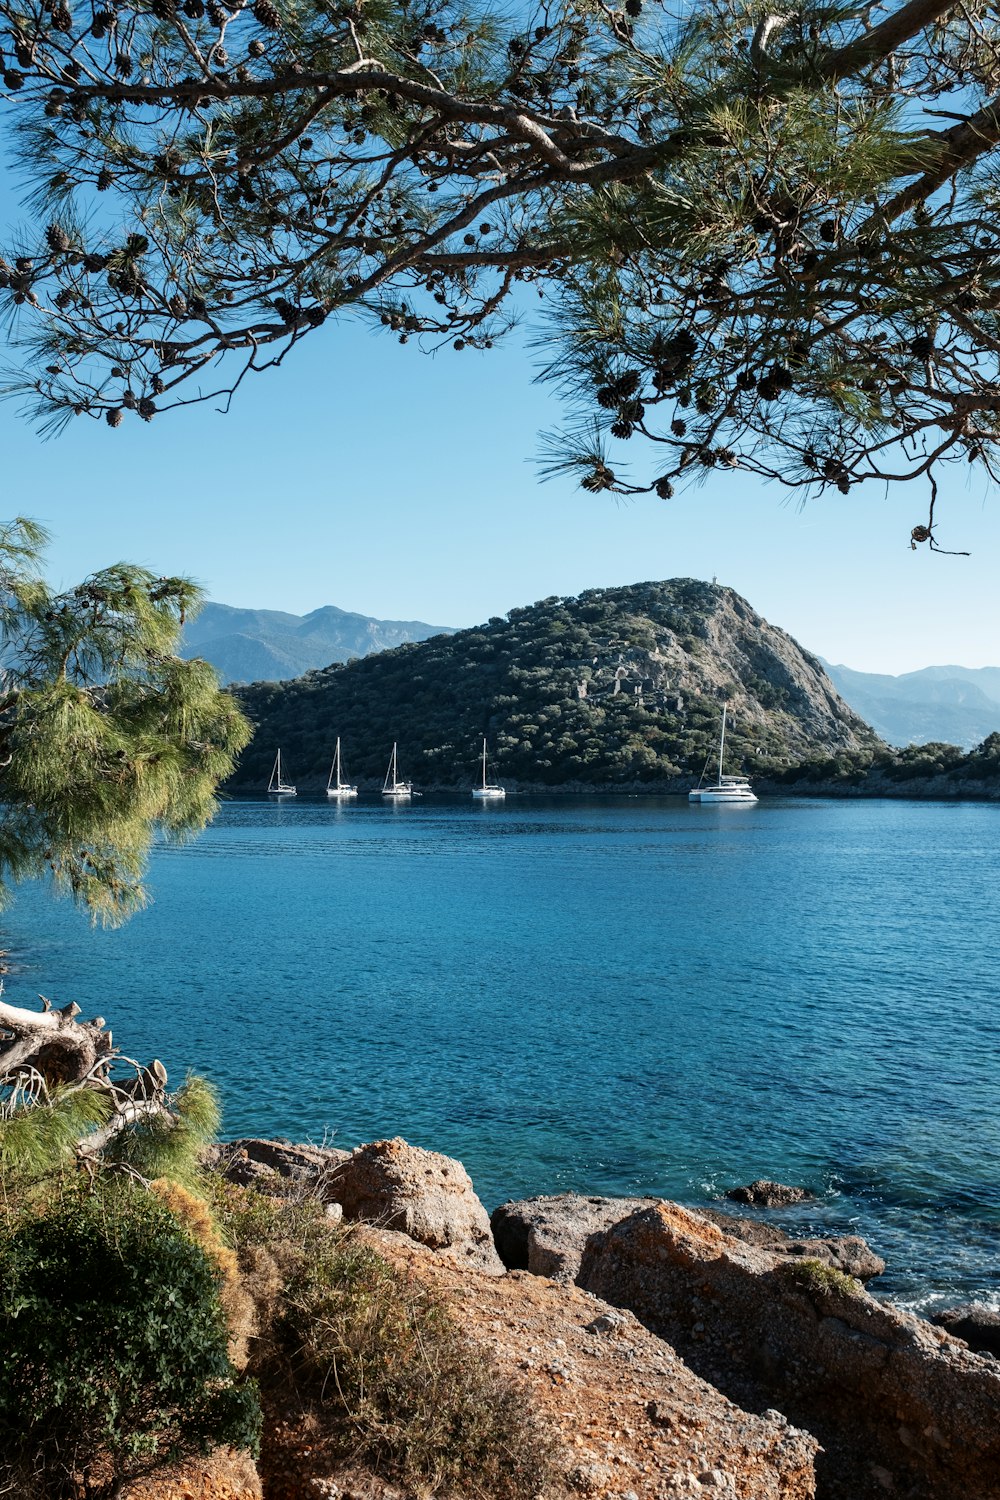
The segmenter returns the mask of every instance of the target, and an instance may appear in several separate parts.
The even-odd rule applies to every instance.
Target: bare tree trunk
[[[58,1010],[53,1010],[46,998],[42,996],[43,1010],[35,1013],[0,1000],[0,1078],[13,1079],[17,1074],[34,1069],[49,1087],[79,1082],[104,1070],[99,1066],[103,1060],[109,1064],[113,1053],[112,1036],[102,1016],[83,1023],[76,1020],[81,1008],[73,1002]]]

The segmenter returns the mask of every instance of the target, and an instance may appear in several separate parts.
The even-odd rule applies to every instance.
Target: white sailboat
[[[501,784],[487,782],[487,740],[484,735],[482,753],[482,776],[481,785],[473,788],[472,795],[474,799],[482,801],[496,801],[504,799],[506,795],[506,790]]]
[[[344,782],[341,778],[341,743],[339,735],[336,740],[335,753],[326,790],[328,798],[345,799],[353,798],[358,796],[358,790],[357,786]]]
[[[408,781],[402,781],[398,779],[397,768],[397,745],[394,741],[391,756],[382,791],[382,796],[388,798],[396,800],[409,800],[412,795],[412,783]]]
[[[296,795],[296,786],[283,782],[281,771],[281,752],[278,748],[267,791],[270,795]]]
[[[755,803],[759,800],[752,791],[748,776],[723,775],[727,707],[724,703],[723,709],[719,751],[717,777],[715,783],[704,786],[700,784],[689,792],[689,801],[703,803]]]

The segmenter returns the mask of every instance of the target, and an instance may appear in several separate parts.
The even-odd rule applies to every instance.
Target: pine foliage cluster
[[[0,0],[0,105],[11,119],[34,221],[0,257],[0,296],[25,359],[8,388],[49,429],[84,413],[116,426],[225,393],[348,315],[423,349],[490,347],[525,306],[525,282],[546,293],[555,325],[545,330],[546,374],[563,388],[576,415],[555,442],[552,465],[575,473],[589,490],[653,490],[664,498],[708,470],[754,472],[803,491],[846,490],[871,478],[929,480],[932,504],[912,543],[934,545],[935,476],[951,461],[994,467],[1000,413],[999,17],[989,0],[887,0],[875,5],[802,0],[773,11],[754,0],[713,0],[678,10],[663,0],[562,0],[508,14],[459,0],[87,0]],[[651,472],[633,480],[624,464],[641,438]]]
[[[144,901],[142,873],[153,836],[182,837],[203,827],[215,809],[215,792],[250,733],[232,697],[221,692],[213,669],[202,660],[184,661],[176,654],[183,620],[200,604],[200,591],[186,578],[158,577],[142,567],[120,563],[97,572],[72,589],[54,592],[41,579],[39,567],[46,534],[37,524],[20,517],[0,530],[0,901],[21,880],[44,876],[101,920],[118,922]]]

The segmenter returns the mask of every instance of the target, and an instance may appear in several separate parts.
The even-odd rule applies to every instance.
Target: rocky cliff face
[[[439,637],[325,670],[284,685],[258,684],[241,691],[242,702],[259,729],[233,784],[246,788],[264,785],[278,742],[289,774],[305,790],[323,785],[335,737],[341,735],[348,772],[365,787],[380,785],[392,740],[399,740],[402,772],[425,789],[466,784],[473,779],[484,733],[498,774],[512,785],[679,790],[690,784],[717,747],[723,702],[729,706],[727,771],[777,771],[802,761],[855,755],[881,747],[873,731],[840,699],[819,662],[762,617],[732,589],[687,578],[586,592],[573,599],[552,598],[450,637]]]

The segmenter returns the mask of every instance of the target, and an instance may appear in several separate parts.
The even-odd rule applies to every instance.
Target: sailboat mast
[[[340,737],[338,736],[336,741],[335,752],[335,789],[341,790],[340,744]]]
[[[485,735],[483,741],[482,764],[482,785],[484,790],[487,784],[487,741]]]
[[[276,787],[280,790],[282,783],[280,757],[280,749],[278,749],[276,757]]]
[[[720,740],[718,779],[718,785],[722,785],[725,734],[726,724],[727,704],[723,705],[722,726]]]

